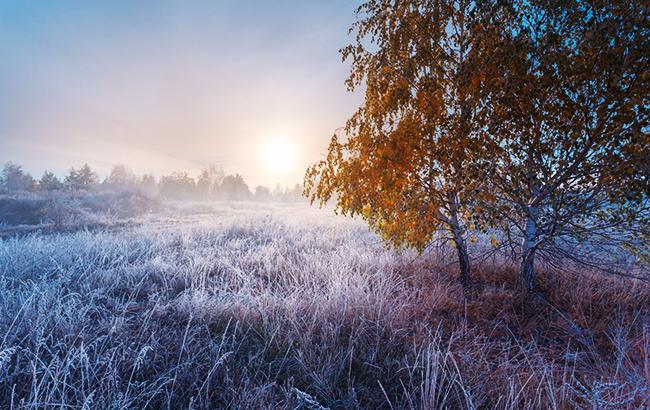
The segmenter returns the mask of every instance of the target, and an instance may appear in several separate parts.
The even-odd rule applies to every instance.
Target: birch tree
[[[499,150],[489,174],[499,196],[498,206],[491,208],[496,218],[504,217],[521,233],[520,273],[530,291],[536,291],[535,262],[537,253],[573,255],[556,246],[564,238],[583,238],[606,237],[615,229],[622,228],[632,235],[635,230],[648,233],[648,160],[650,156],[648,130],[650,49],[647,1],[594,1],[582,0],[560,1],[549,0],[534,2],[512,2],[513,24],[502,28],[502,44],[494,57],[500,60],[500,75],[495,77],[500,93],[495,95],[490,137],[498,141]]]
[[[308,169],[305,179],[305,193],[314,201],[324,202],[336,197],[337,208],[345,214],[360,215],[389,242],[397,246],[407,245],[422,251],[440,231],[452,241],[458,256],[461,283],[466,290],[472,286],[467,240],[467,229],[480,228],[481,214],[477,199],[483,193],[484,172],[494,149],[485,134],[490,108],[484,104],[489,85],[482,66],[485,54],[489,54],[497,42],[489,20],[498,18],[499,10],[488,2],[407,0],[402,1],[372,0],[362,5],[357,12],[358,19],[351,29],[355,42],[342,50],[343,59],[351,62],[351,70],[347,83],[349,90],[365,90],[364,102],[346,124],[345,135],[335,135],[331,140],[326,158]]]

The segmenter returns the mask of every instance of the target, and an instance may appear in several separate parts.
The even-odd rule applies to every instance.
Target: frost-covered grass
[[[45,234],[53,232],[73,231],[83,229],[97,229],[118,227],[136,222],[135,218],[139,218],[149,213],[162,211],[164,207],[157,197],[135,189],[123,189],[119,190],[89,191],[72,192],[68,191],[61,191],[32,193],[26,192],[7,194],[0,194],[0,238],[26,234],[33,232]]]
[[[550,408],[585,407],[604,408],[644,408],[650,391],[650,327],[648,323],[649,289],[637,281],[607,280],[586,274],[580,277],[552,274],[541,276],[558,310],[534,304],[519,290],[511,267],[487,263],[476,270],[485,287],[480,294],[466,303],[446,256],[432,253],[416,259],[412,253],[388,251],[361,223],[300,205],[222,204],[176,204],[161,213],[147,215],[127,228],[5,238],[0,244],[0,406],[10,408],[289,408]]]

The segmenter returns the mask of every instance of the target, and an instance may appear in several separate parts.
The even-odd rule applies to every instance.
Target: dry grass
[[[485,265],[476,269],[485,289],[466,303],[446,260],[429,256],[414,260],[412,254],[387,251],[360,223],[331,217],[296,205],[278,207],[221,205],[218,209],[204,209],[176,219],[170,215],[127,229],[5,239],[0,244],[0,402],[6,408],[37,408],[51,406],[66,408],[420,408],[645,408],[650,390],[650,334],[649,315],[650,289],[637,282],[589,275],[569,276],[548,272],[540,278],[555,307],[532,303],[518,287],[515,274],[509,266]]]

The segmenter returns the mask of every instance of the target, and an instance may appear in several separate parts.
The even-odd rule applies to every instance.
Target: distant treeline
[[[157,180],[153,175],[147,174],[139,176],[124,165],[114,166],[108,177],[101,181],[97,173],[86,163],[76,170],[74,166],[62,180],[53,173],[46,170],[38,181],[16,163],[8,162],[4,166],[0,175],[0,193],[71,191],[87,191],[137,189],[149,194],[158,195],[166,199],[221,200],[297,201],[303,200],[301,184],[297,184],[291,188],[283,187],[279,184],[273,189],[260,185],[251,190],[241,175],[237,174],[231,175],[214,166],[205,167],[195,179],[184,171],[176,171]]]

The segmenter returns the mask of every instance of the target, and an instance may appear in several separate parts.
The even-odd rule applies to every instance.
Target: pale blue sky
[[[218,163],[228,172],[242,172],[251,184],[289,184],[300,181],[304,167],[324,154],[330,135],[345,122],[361,98],[347,92],[343,83],[348,67],[342,63],[337,50],[349,42],[347,30],[353,20],[357,1],[23,1],[0,0],[0,162],[16,161],[38,177],[46,168],[61,173],[86,161],[104,174],[115,164],[125,163],[139,173],[152,172],[157,175],[180,169],[194,171],[209,163]],[[277,140],[294,145],[295,157],[289,167],[265,168],[267,146]]]

